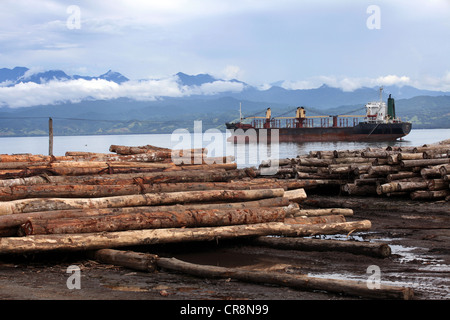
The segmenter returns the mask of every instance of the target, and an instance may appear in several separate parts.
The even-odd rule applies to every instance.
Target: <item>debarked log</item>
[[[43,198],[23,199],[10,201],[0,202],[0,215],[30,212],[58,210],[98,208],[109,208],[158,205],[182,203],[209,202],[215,202],[228,201],[237,202],[247,200],[254,200],[266,198],[280,197],[284,195],[284,189],[279,188],[277,189],[245,190],[218,190],[196,191],[177,192],[161,193],[150,193],[138,195],[131,195],[95,198]]]
[[[153,254],[139,252],[118,250],[110,249],[101,249],[89,253],[90,257],[102,263],[116,265],[125,267],[130,269],[149,272],[154,272],[157,268],[156,261],[158,257]]]
[[[29,198],[47,198],[51,197],[70,198],[89,198],[139,194],[165,192],[192,191],[217,190],[246,190],[265,189],[282,188],[286,190],[293,187],[306,185],[304,183],[298,182],[291,182],[283,180],[265,180],[260,182],[252,180],[239,180],[231,182],[198,182],[145,184],[138,177],[133,185],[66,185],[44,184],[16,186],[8,187],[0,187],[0,201],[8,201]],[[300,191],[292,192],[292,201],[296,197],[302,199],[307,196],[303,189],[297,189]]]
[[[22,225],[21,229],[25,235],[48,234],[64,234],[106,232],[130,230],[163,228],[200,227],[218,226],[259,223],[281,221],[285,220],[285,210],[282,208],[249,208],[247,209],[222,209],[171,211],[147,212],[140,212],[116,214],[78,218],[48,219],[38,219],[32,218]]]
[[[114,264],[136,270],[152,272],[158,268],[180,272],[200,277],[221,278],[230,278],[246,282],[261,283],[267,283],[282,286],[286,286],[303,290],[317,290],[340,293],[365,297],[370,298],[393,299],[412,299],[414,294],[413,289],[405,287],[400,287],[381,284],[379,288],[369,288],[366,282],[360,281],[338,280],[311,277],[303,275],[296,275],[281,273],[270,273],[254,270],[246,270],[239,268],[230,268],[195,264],[182,261],[175,258],[165,258],[152,254],[111,249],[102,249],[94,251],[90,254],[93,258],[102,263]]]
[[[267,283],[277,285],[290,287],[303,290],[318,290],[336,293],[343,293],[348,295],[359,296],[378,299],[401,299],[408,300],[414,297],[413,289],[405,287],[399,287],[381,284],[379,288],[372,288],[367,285],[367,281],[341,280],[320,278],[303,275],[296,275],[274,272],[268,272],[252,270],[245,270],[237,268],[230,268],[195,264],[182,261],[175,258],[164,258],[158,257],[157,261],[157,265],[162,268],[194,275],[199,277],[228,278],[236,279],[241,281],[259,283]]]
[[[336,234],[370,230],[372,223],[368,220],[327,224],[307,224],[303,225],[286,224],[282,222],[274,222],[255,224],[217,227],[187,228],[153,229],[134,230],[110,232],[73,234],[35,235],[23,237],[6,237],[0,238],[0,254],[41,252],[48,251],[72,251],[89,250],[164,243],[175,243],[187,241],[208,241],[241,237],[246,237],[270,235],[299,236],[307,236],[327,234]]]
[[[150,145],[140,146],[132,146],[114,145],[110,145],[109,151],[112,152],[123,155],[127,155],[144,153],[148,152],[157,151],[164,151],[169,152],[172,150],[168,148],[166,148],[158,147]]]
[[[400,168],[398,166],[388,165],[382,165],[378,166],[371,166],[368,171],[369,174],[372,175],[385,175],[398,172]]]
[[[294,214],[299,209],[289,203],[289,200],[283,197],[277,197],[251,201],[221,203],[199,204],[189,204],[181,205],[181,204],[161,206],[146,206],[130,207],[108,208],[81,209],[63,210],[57,210],[37,212],[11,214],[9,215],[0,215],[0,230],[5,230],[5,234],[16,235],[19,227],[30,219],[44,219],[81,218],[97,216],[120,214],[129,214],[147,212],[170,211],[204,210],[215,209],[220,209],[224,210],[231,209],[236,209],[274,207],[282,207],[288,215]]]
[[[387,177],[386,177],[389,182],[396,180],[405,179],[411,178],[420,177],[420,174],[413,172],[397,172],[399,173],[388,174]]]
[[[398,153],[397,157],[399,161],[404,160],[419,160],[423,159],[423,154],[421,153],[408,153],[400,152],[402,153]]]
[[[294,216],[315,216],[334,215],[353,216],[353,209],[339,208],[328,208],[326,209],[301,209],[294,213]]]
[[[324,224],[337,223],[346,222],[345,216],[341,215],[327,215],[325,216],[316,216],[306,217],[300,216],[288,217],[284,219],[284,222],[288,224]]]
[[[194,170],[178,171],[139,173],[113,174],[86,175],[84,176],[49,176],[48,181],[52,183],[63,184],[82,184],[105,185],[115,185],[136,184],[136,179],[140,179],[141,183],[145,184],[158,183],[170,183],[193,182],[226,182],[235,179],[240,179],[248,176],[248,170],[241,169],[233,170],[215,169],[213,170]]]
[[[431,166],[450,163],[450,158],[442,158],[440,159],[432,159],[412,160],[404,160],[400,161],[400,165],[404,168],[419,167]]]
[[[426,189],[428,188],[428,184],[427,181],[423,180],[424,181],[393,181],[389,183],[383,184],[377,187],[377,193],[380,194],[384,194],[391,193],[395,192],[408,191],[408,192],[417,190]]]
[[[338,240],[330,240],[306,238],[288,237],[275,237],[265,236],[263,237],[259,237],[252,239],[250,243],[256,245],[268,246],[281,249],[291,249],[305,251],[334,251],[347,252],[355,254],[365,255],[382,258],[388,257],[391,253],[391,249],[387,243],[376,243],[364,241]]]
[[[296,202],[298,202],[306,198],[307,196],[303,188],[298,188],[300,189],[297,189],[285,191],[283,196],[291,201]]]

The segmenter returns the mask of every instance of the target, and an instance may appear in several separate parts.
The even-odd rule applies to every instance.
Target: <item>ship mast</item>
[[[239,110],[240,114],[240,120],[241,122],[243,118],[242,117],[242,111],[241,107],[241,103],[240,101],[240,106]]]

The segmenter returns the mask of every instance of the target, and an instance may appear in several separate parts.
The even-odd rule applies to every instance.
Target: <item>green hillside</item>
[[[125,99],[102,101],[85,101],[78,103],[69,103],[61,105],[47,106],[13,109],[0,109],[0,136],[35,136],[48,134],[48,118],[53,117],[54,135],[126,134],[165,133],[171,133],[176,129],[186,129],[193,131],[194,120],[201,120],[203,130],[215,128],[225,131],[225,123],[237,120],[239,116],[239,104],[241,103],[244,116],[256,115],[262,115],[267,107],[271,107],[273,116],[294,115],[295,106],[281,103],[277,104],[272,103],[248,101],[229,97],[203,99],[168,99],[146,102],[141,102]],[[418,96],[413,98],[396,100],[396,113],[403,121],[412,121],[414,129],[425,128],[450,128],[450,96]],[[364,104],[342,106],[325,110],[317,110],[306,106],[308,115],[329,115],[354,113],[363,114]],[[359,109],[359,112],[350,112]]]

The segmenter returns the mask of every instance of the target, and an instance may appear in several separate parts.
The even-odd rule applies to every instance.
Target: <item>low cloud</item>
[[[225,92],[238,92],[242,90],[244,85],[240,83],[224,81],[217,81],[204,84],[200,86],[184,86],[179,84],[177,76],[163,79],[138,81],[128,81],[120,84],[102,79],[98,79],[88,80],[82,79],[62,81],[51,81],[41,84],[30,82],[21,83],[8,87],[4,86],[0,87],[0,106],[7,106],[12,108],[36,106],[37,105],[52,105],[67,102],[71,102],[75,103],[87,99],[94,99],[105,100],[121,98],[128,98],[141,101],[148,101],[155,100],[161,97],[180,97],[194,95],[210,95]]]
[[[310,89],[317,88],[323,84],[336,88],[342,89],[344,91],[349,92],[364,87],[369,87],[393,85],[401,86],[411,84],[411,80],[408,76],[387,75],[374,78],[357,78],[329,76],[320,76],[300,81],[284,81],[281,86],[286,89],[294,90],[297,89]]]

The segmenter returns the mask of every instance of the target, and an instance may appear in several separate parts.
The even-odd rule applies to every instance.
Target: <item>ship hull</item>
[[[271,128],[267,129],[253,128],[248,128],[241,130],[235,130],[240,128],[233,124],[227,124],[227,128],[233,131],[232,136],[227,140],[237,143],[247,143],[252,140],[244,137],[251,136],[256,132],[257,140],[264,139],[268,142],[276,138],[276,133],[271,130],[278,130],[278,142],[318,142],[341,141],[394,141],[399,138],[406,136],[411,130],[411,123],[405,122],[400,123],[360,123],[353,127],[317,127],[295,128]]]

